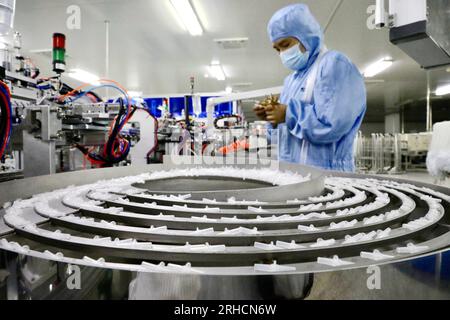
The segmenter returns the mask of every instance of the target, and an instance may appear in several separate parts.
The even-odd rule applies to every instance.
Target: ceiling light
[[[445,85],[438,87],[435,93],[438,96],[442,96],[450,94],[450,84],[446,85]]]
[[[186,28],[192,36],[201,36],[203,33],[203,29],[195,12],[189,0],[170,0],[172,5],[175,10],[180,21]]]
[[[93,85],[100,85],[100,78],[97,76],[81,69],[72,69],[68,74],[68,76],[72,78],[81,82],[86,83]]]
[[[392,66],[393,62],[394,61],[390,58],[384,58],[372,64],[367,68],[363,74],[365,78],[370,78],[375,76]]]
[[[143,92],[135,91],[128,91],[128,95],[132,98],[142,98],[143,94]]]
[[[225,90],[226,93],[229,94],[233,93],[233,88],[231,86],[227,86]]]
[[[221,64],[217,62],[214,62],[210,65],[209,70],[211,75],[215,78],[220,81],[224,81],[226,80],[226,76],[223,68]]]

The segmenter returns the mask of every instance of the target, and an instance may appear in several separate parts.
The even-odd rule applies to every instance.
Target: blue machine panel
[[[159,110],[159,107],[163,105],[164,98],[149,98],[148,99],[144,99],[152,115],[158,118],[161,117],[163,111]]]
[[[180,117],[181,116],[185,106],[185,98],[183,97],[178,97],[176,98],[170,98],[169,101],[170,111],[172,115],[176,117]],[[192,98],[189,98],[189,114],[193,116],[193,109]]]

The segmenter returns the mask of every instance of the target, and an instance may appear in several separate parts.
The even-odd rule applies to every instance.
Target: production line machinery
[[[0,224],[0,276],[0,297],[11,299],[57,299],[80,298],[113,299],[180,299],[349,298],[450,298],[448,251],[450,247],[450,190],[441,187],[341,173],[325,174],[312,168],[274,162],[229,166],[218,164],[218,157],[210,164],[194,165],[190,158],[178,158],[160,165],[96,170],[30,179],[3,184],[0,202],[5,203]],[[368,277],[375,268],[380,268],[380,288],[370,288]],[[75,290],[68,285],[78,269],[81,287]]]

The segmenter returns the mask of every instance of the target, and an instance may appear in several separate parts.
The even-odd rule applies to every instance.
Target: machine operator
[[[357,68],[346,56],[339,52],[327,50],[324,43],[324,36],[320,26],[305,4],[295,4],[284,8],[274,14],[268,25],[268,32],[274,48],[279,54],[284,66],[293,71],[285,80],[280,102],[268,106],[256,105],[254,111],[260,119],[268,121],[272,139],[277,139],[278,143],[280,161],[303,164],[330,170],[353,172],[355,168],[353,151],[355,139],[366,112],[366,91],[363,77]]]

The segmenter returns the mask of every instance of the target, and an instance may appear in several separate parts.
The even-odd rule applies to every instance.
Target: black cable
[[[120,133],[120,126],[122,122],[123,118],[126,114],[127,107],[126,107],[122,98],[119,99],[120,106],[119,113],[115,121],[113,128],[103,151],[104,155],[89,153],[89,150],[87,148],[80,145],[75,146],[86,156],[98,162],[103,162],[105,167],[110,167],[125,160],[128,157],[130,149],[130,141],[128,141],[128,147],[126,151],[118,158],[114,156],[114,148],[117,138]],[[135,106],[131,112],[130,118],[133,116],[137,109]]]

